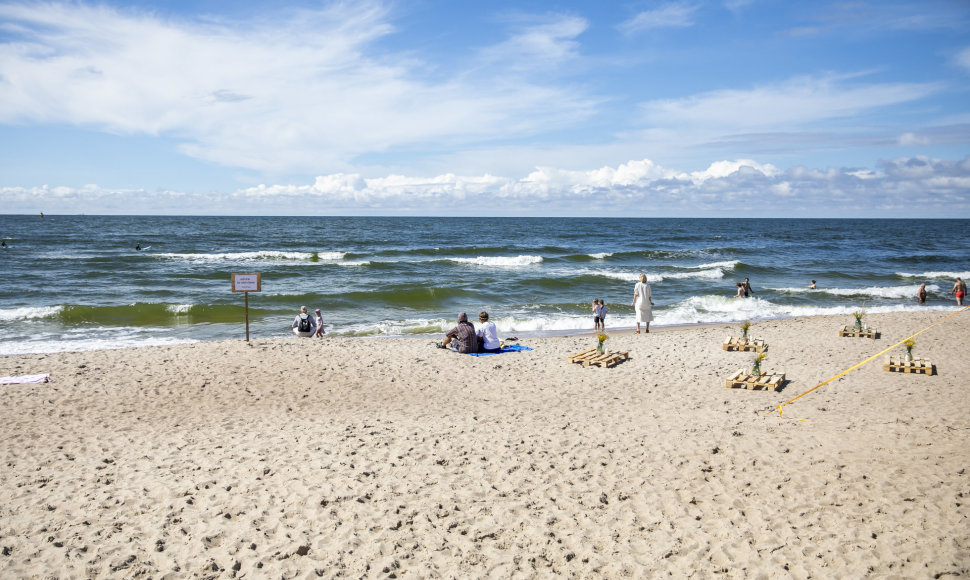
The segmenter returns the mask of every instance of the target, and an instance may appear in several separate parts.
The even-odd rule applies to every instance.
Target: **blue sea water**
[[[84,350],[245,337],[244,295],[230,291],[231,273],[261,273],[261,292],[248,294],[251,337],[289,337],[291,321],[301,305],[322,309],[329,336],[438,336],[453,325],[458,312],[488,311],[503,335],[529,336],[592,329],[591,302],[600,297],[608,306],[607,328],[633,327],[632,290],[640,273],[646,273],[653,288],[655,325],[725,322],[845,313],[864,308],[869,312],[954,308],[950,290],[956,276],[970,277],[970,247],[963,242],[970,220],[462,218],[367,217],[209,217],[1,215],[0,234],[8,248],[0,251],[0,354]],[[749,276],[755,294],[749,299],[734,299],[737,282]],[[914,300],[919,284],[927,283],[929,302],[922,307]],[[818,289],[806,288],[814,278]]]

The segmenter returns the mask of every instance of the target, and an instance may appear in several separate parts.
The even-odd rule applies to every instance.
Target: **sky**
[[[248,215],[413,215],[656,217],[970,217],[970,3],[966,0],[868,0],[518,1],[462,2],[435,0],[266,3],[214,0],[175,2],[0,2],[0,213]]]

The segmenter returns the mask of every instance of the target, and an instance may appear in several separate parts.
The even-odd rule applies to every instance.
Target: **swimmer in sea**
[[[924,282],[920,287],[918,291],[917,296],[919,304],[925,304],[926,299],[927,295],[926,286]]]

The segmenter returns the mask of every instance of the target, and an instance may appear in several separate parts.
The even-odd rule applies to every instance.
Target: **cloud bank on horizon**
[[[598,4],[562,1],[539,13],[526,13],[511,2],[465,7],[438,0],[414,5],[378,2],[292,4],[269,12],[258,3],[205,4],[206,13],[160,5],[152,11],[126,3],[0,3],[0,200],[6,212],[280,214],[694,215],[970,217],[970,36],[970,4],[958,0],[791,4],[760,0]]]

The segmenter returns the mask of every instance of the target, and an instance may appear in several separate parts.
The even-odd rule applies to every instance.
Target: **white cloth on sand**
[[[639,323],[646,323],[653,320],[651,302],[652,294],[650,285],[643,282],[637,282],[635,286],[635,296],[636,300],[635,304],[636,320]]]
[[[20,376],[0,377],[0,384],[12,384],[35,383],[45,383],[50,381],[50,373],[43,373],[45,374],[24,375]]]

